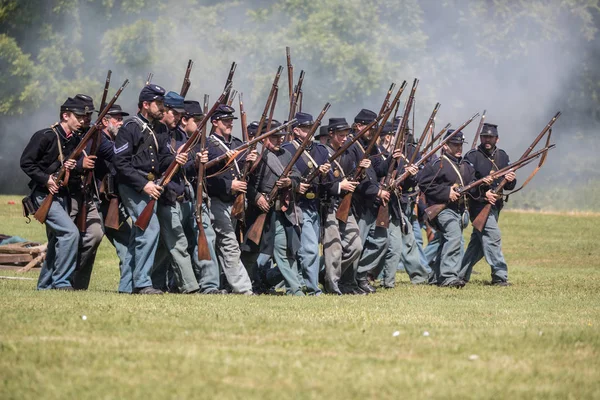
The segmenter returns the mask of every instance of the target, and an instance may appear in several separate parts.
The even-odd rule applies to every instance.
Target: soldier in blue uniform
[[[236,227],[237,221],[231,214],[233,203],[239,193],[246,192],[248,187],[246,181],[238,179],[241,174],[240,162],[236,159],[226,167],[224,162],[211,168],[206,171],[207,179],[207,191],[211,201],[212,224],[216,235],[216,244],[218,261],[234,294],[253,295],[251,281],[247,271],[240,259],[241,255],[240,247],[236,235]],[[233,156],[233,150],[243,144],[241,140],[232,135],[232,130],[235,110],[231,107],[226,105],[220,105],[216,111],[210,118],[215,132],[207,139],[208,155],[209,161],[229,152]],[[245,159],[249,162],[254,162],[257,156],[256,151],[251,151]]]
[[[131,234],[132,224],[124,208],[122,201],[116,200],[119,217],[119,229],[110,228],[104,225],[104,220],[108,213],[111,201],[119,195],[116,189],[116,170],[113,164],[114,150],[114,141],[123,122],[123,117],[130,115],[123,111],[120,105],[114,104],[109,110],[101,122],[103,127],[100,143],[96,154],[97,158],[94,173],[98,190],[98,206],[105,236],[115,248],[119,260],[120,280],[118,291],[122,293],[132,293],[132,272],[130,268],[125,268],[127,257],[127,251]]]
[[[135,222],[151,199],[158,199],[163,189],[155,182],[175,158],[180,165],[187,163],[187,154],[179,154],[175,157],[168,151],[166,135],[158,135],[156,131],[160,126],[159,122],[163,115],[163,102],[165,91],[162,87],[150,83],[141,90],[138,103],[139,113],[126,122],[119,130],[114,146],[114,164],[118,174],[118,190],[127,212]],[[150,275],[157,247],[160,228],[157,216],[153,214],[146,229],[142,230],[134,226],[128,250],[128,267],[132,270],[133,292],[141,294],[163,294],[161,290],[153,288]]]
[[[362,251],[362,243],[360,239],[359,230],[353,211],[351,209],[345,223],[335,218],[341,197],[350,192],[354,192],[359,182],[348,180],[348,175],[353,172],[355,159],[349,148],[342,156],[333,161],[329,175],[332,182],[327,191],[325,202],[327,206],[324,217],[323,249],[323,258],[325,269],[324,288],[327,293],[339,295],[346,294],[365,294],[344,286],[343,291],[340,285],[340,281],[345,272],[355,270]],[[326,147],[330,157],[340,148],[347,139],[350,131],[350,127],[344,118],[330,118],[328,123],[329,137],[329,142]],[[369,160],[363,160],[360,165],[366,167],[370,165]]]
[[[356,271],[356,279],[350,279],[350,286],[356,289],[356,284],[361,291],[368,294],[375,292],[375,288],[368,282],[368,273],[374,269],[379,268],[383,265],[388,245],[388,234],[387,230],[376,225],[377,213],[381,202],[390,202],[390,193],[379,186],[379,179],[387,173],[383,158],[377,155],[378,150],[375,145],[368,156],[373,165],[365,169],[364,177],[358,186],[352,199],[352,204],[359,228],[363,249]],[[354,149],[354,163],[356,167],[365,155],[365,150],[376,129],[372,129],[358,140],[350,149]],[[377,115],[373,111],[362,109],[355,118],[354,128],[359,130],[376,119]],[[348,282],[345,275],[343,281]]]
[[[468,223],[468,217],[466,213],[466,194],[460,194],[456,191],[457,187],[464,186],[473,181],[475,177],[473,166],[467,161],[462,159],[462,148],[464,141],[464,134],[460,131],[444,145],[442,156],[432,163],[428,163],[420,173],[418,178],[420,190],[425,193],[427,206],[444,203],[448,205],[431,222],[442,236],[440,245],[436,259],[432,267],[433,275],[431,282],[439,286],[461,288],[466,284],[459,276],[462,258],[462,232]],[[455,130],[449,130],[445,137],[449,136]]]
[[[322,180],[317,178],[310,186],[303,183],[305,194],[298,194],[298,205],[302,211],[303,221],[301,235],[301,245],[297,253],[297,259],[298,267],[301,272],[308,294],[319,296],[322,292],[318,285],[320,265],[319,247],[321,227],[319,213],[321,192],[323,190],[318,182]],[[304,178],[319,168],[320,173],[326,176],[331,166],[327,161],[329,155],[326,147],[318,143],[313,143],[305,149],[295,165]],[[300,112],[294,116],[298,121],[293,129],[294,140],[281,146],[292,154],[298,149],[314,123],[312,115]]]
[[[78,256],[79,232],[69,214],[71,199],[68,188],[58,186],[53,175],[63,166],[72,171],[76,166],[76,160],[65,159],[77,146],[79,139],[76,133],[82,126],[87,112],[85,102],[76,98],[68,98],[62,105],[60,109],[60,121],[49,128],[44,128],[33,135],[23,152],[20,161],[21,168],[31,180],[28,185],[32,191],[31,198],[39,206],[50,192],[54,196],[46,221],[46,232],[48,239],[47,254],[39,277],[37,286],[38,290],[48,289],[73,290],[71,282],[71,276],[75,270]]]
[[[497,195],[492,192],[503,179],[499,178],[494,181],[490,180],[480,187],[480,193],[486,194],[478,198],[469,199],[469,211],[472,222],[487,204],[491,204],[491,210],[481,233],[473,228],[470,240],[463,258],[462,269],[460,275],[465,282],[469,281],[474,265],[484,256],[491,268],[492,285],[503,286],[509,286],[507,266],[501,247],[501,234],[498,225],[499,214],[503,206],[502,194]],[[497,147],[498,137],[497,124],[484,123],[480,137],[481,143],[477,148],[470,151],[464,157],[474,166],[476,180],[485,177],[492,172],[510,165],[509,158],[505,151]],[[516,174],[511,172],[504,177],[508,183],[504,186],[508,190],[512,190],[516,185]]]
[[[297,252],[300,247],[300,238],[302,219],[302,212],[297,206],[296,201],[297,191],[302,195],[309,185],[300,186],[300,172],[293,166],[288,176],[281,176],[284,170],[291,160],[293,155],[282,147],[283,141],[286,133],[281,131],[266,139],[263,145],[266,149],[254,172],[250,176],[250,180],[248,184],[248,202],[247,223],[249,228],[260,214],[267,213],[260,243],[257,247],[251,240],[246,240],[246,244],[255,252],[273,257],[285,282],[287,295],[304,296],[299,276],[296,258]],[[267,199],[267,195],[277,185],[279,189],[278,199],[271,199],[272,206]],[[259,273],[264,277],[267,273],[263,269],[266,265],[265,260],[258,260]]]
[[[169,287],[166,278],[168,269],[173,271],[174,285],[177,292],[186,294],[197,293],[200,289],[193,266],[194,245],[196,241],[193,215],[194,205],[193,189],[188,181],[195,175],[194,154],[178,171],[167,185],[158,201],[157,215],[160,226],[160,240],[162,244],[158,249],[156,253],[152,275],[154,285],[160,287]],[[168,92],[164,99],[165,112],[162,121],[169,129],[165,134],[167,139],[167,146],[171,154],[175,155],[178,149],[188,140],[188,136],[196,130],[193,120],[187,124],[185,129],[179,125],[182,115],[185,111],[184,98],[173,92]],[[195,236],[189,241],[188,236]]]

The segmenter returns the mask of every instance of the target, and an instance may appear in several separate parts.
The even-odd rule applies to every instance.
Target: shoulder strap
[[[229,151],[230,150],[224,142],[215,136],[210,134],[209,139],[211,141],[221,148],[225,153]],[[242,174],[241,173],[237,160],[237,159],[234,158],[233,163],[235,167],[238,176]]]
[[[445,155],[441,156],[446,159],[450,165],[454,170],[458,176],[460,180],[461,186],[464,186],[464,182],[462,176],[462,175],[458,167]]]
[[[64,161],[64,155],[62,151],[62,144],[60,138],[60,136],[56,129],[57,124],[59,123],[55,123],[49,128],[55,133],[57,140],[57,145],[59,153],[58,159],[62,168]]]
[[[266,164],[277,177],[281,177],[283,173],[285,168],[282,164],[278,157],[272,152],[270,151],[269,150],[264,158]]]

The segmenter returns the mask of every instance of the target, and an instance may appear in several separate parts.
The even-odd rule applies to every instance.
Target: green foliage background
[[[508,109],[498,116],[518,122],[527,119],[527,135],[534,135],[557,109],[564,111],[559,135],[568,136],[571,150],[576,137],[576,145],[589,151],[588,139],[600,124],[598,89],[600,85],[598,30],[600,4],[598,0],[497,1],[339,0],[207,1],[197,0],[0,0],[0,143],[2,150],[0,169],[11,173],[0,174],[0,192],[25,191],[25,175],[13,173],[22,148],[33,132],[55,121],[57,108],[67,96],[85,92],[99,100],[107,69],[113,70],[113,89],[126,78],[133,81],[119,102],[131,111],[148,72],[154,72],[154,82],[178,92],[188,57],[196,61],[189,98],[201,99],[205,92],[215,98],[233,60],[239,64],[235,82],[236,89],[243,91],[250,117],[257,118],[277,65],[285,65],[285,46],[291,46],[296,78],[300,69],[306,69],[305,102],[315,114],[326,101],[334,103],[330,113],[350,118],[362,107],[377,109],[390,83],[424,76],[418,90],[417,125],[422,124],[434,103],[440,101],[455,126],[485,105],[473,101],[473,94],[483,89],[472,73],[473,67],[517,87],[515,95],[520,96],[518,79],[536,79],[530,75],[511,81],[512,73],[518,74],[521,64],[539,60],[541,77],[546,69],[560,75],[562,70],[552,71],[553,64],[570,59],[576,66],[568,70],[568,84],[556,89],[559,95],[528,103],[533,110],[510,110],[512,98],[498,99]],[[598,162],[590,155],[583,157],[569,154],[592,169],[584,178],[599,181]],[[284,96],[280,96],[277,114],[285,118]],[[584,208],[595,208],[600,199],[585,203]],[[545,187],[554,183],[549,179],[539,178]],[[569,163],[568,172],[586,173],[575,169]],[[545,80],[540,85],[551,86],[557,83]],[[527,138],[512,142],[524,146]],[[547,48],[556,51],[547,59]],[[288,87],[283,77],[281,87]]]

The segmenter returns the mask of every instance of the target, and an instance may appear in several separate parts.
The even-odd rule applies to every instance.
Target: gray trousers
[[[391,219],[388,231],[388,238],[389,242],[384,261],[383,268],[376,268],[374,275],[379,275],[379,270],[383,270],[383,286],[390,288],[395,286],[395,277],[400,261],[410,278],[412,284],[418,284],[426,283],[429,275],[420,260],[419,247],[415,239],[412,227],[407,215],[401,214],[409,233],[404,234],[399,220]]]
[[[328,292],[339,292],[339,282],[344,272],[353,270],[357,264],[363,248],[359,233],[359,228],[353,215],[349,214],[346,223],[341,222],[336,218],[337,206],[330,208],[325,223],[323,245],[323,259],[325,267],[325,285]]]
[[[182,208],[187,207],[192,203],[188,202],[182,203],[176,202],[174,206],[159,204],[157,208],[157,214],[160,225],[160,239],[171,257],[171,264],[174,273],[175,283],[180,293],[191,293],[199,290],[199,286],[194,271],[192,264],[192,257],[188,252],[188,239],[184,228],[184,224],[193,225],[193,217],[190,215],[185,216]]]
[[[388,231],[381,227],[376,227],[376,212],[372,207],[368,207],[358,221],[358,225],[363,248],[362,254],[358,263],[357,274],[357,279],[366,279],[367,273],[373,270],[381,269],[384,264],[388,245]]]
[[[459,279],[459,273],[461,268],[462,256],[462,229],[459,214],[451,209],[445,209],[440,212],[436,218],[438,228],[441,235],[441,240],[436,259],[432,266],[434,282],[441,286],[445,286]]]
[[[491,273],[492,283],[499,282],[504,282],[508,280],[507,264],[503,255],[501,246],[501,233],[498,225],[499,213],[497,207],[492,207],[484,228],[482,232],[473,229],[470,240],[463,258],[460,274],[461,278],[468,282],[475,264],[484,257],[491,268]]]
[[[226,203],[215,197],[211,201],[211,207],[212,223],[216,236],[216,246],[219,263],[234,293],[244,293],[252,291],[251,281],[246,269],[240,259],[241,253],[238,241],[236,237],[235,229],[237,222],[231,215],[231,210],[234,203],[228,202]]]
[[[291,257],[288,256],[288,244],[284,221],[286,217],[283,212],[273,211],[276,213],[275,226],[270,228],[275,230],[273,257],[284,279],[286,288],[287,295],[304,296],[302,289],[302,284],[299,278],[298,264],[297,264],[295,255]]]
[[[81,290],[87,290],[89,285],[97,251],[104,235],[103,226],[95,201],[91,200],[84,205],[87,209],[86,228],[85,232],[80,233],[79,248],[77,264],[74,274],[72,276],[72,285],[74,289]],[[81,196],[78,198],[71,198],[71,205],[70,216],[75,223],[79,211],[80,203]]]

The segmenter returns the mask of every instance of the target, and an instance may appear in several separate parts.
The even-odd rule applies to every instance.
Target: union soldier
[[[292,159],[292,154],[286,150],[282,146],[286,133],[281,131],[266,139],[264,143],[265,151],[255,170],[251,175],[248,187],[248,197],[249,206],[247,216],[248,226],[251,227],[256,218],[262,213],[266,213],[265,223],[258,247],[247,238],[246,243],[253,250],[258,250],[259,254],[273,257],[285,282],[287,295],[304,296],[299,276],[296,254],[300,246],[300,235],[302,216],[300,209],[296,206],[296,191],[303,195],[308,188],[308,185],[300,186],[300,173],[294,166],[288,176],[281,176],[285,168]],[[280,191],[276,199],[267,199],[267,195],[276,185]],[[267,264],[264,260],[258,264],[259,273],[265,278],[266,273],[264,269]]]
[[[118,189],[127,212],[135,222],[140,214],[152,199],[159,199],[162,189],[155,181],[175,158],[180,165],[185,165],[188,154],[179,154],[175,157],[168,151],[166,135],[157,135],[156,131],[163,116],[165,90],[156,84],[148,84],[141,90],[138,103],[139,113],[124,124],[119,130],[114,147],[114,162],[119,182]],[[157,216],[153,213],[145,230],[134,226],[128,249],[128,267],[132,270],[133,292],[141,294],[163,294],[161,290],[153,288],[150,275],[158,243],[160,227]]]
[[[352,210],[350,210],[346,223],[335,218],[341,197],[347,193],[355,191],[358,182],[350,181],[347,177],[354,169],[354,158],[349,148],[342,156],[334,161],[329,172],[332,183],[327,192],[326,202],[328,206],[324,220],[323,257],[325,267],[324,286],[327,293],[340,295],[345,294],[358,294],[358,291],[343,287],[343,293],[340,283],[342,276],[348,271],[354,272],[362,251],[362,243],[360,239],[358,226]],[[350,132],[350,127],[344,118],[330,118],[328,126],[330,140],[326,147],[330,156],[334,154],[346,141]],[[360,165],[366,167],[371,163],[367,160],[363,160]]]
[[[481,233],[473,228],[470,240],[463,258],[461,276],[464,281],[469,282],[473,266],[484,256],[491,268],[492,285],[503,286],[509,286],[507,269],[507,265],[501,249],[501,234],[498,225],[499,214],[503,206],[502,194],[499,196],[492,192],[503,179],[499,178],[495,180],[489,179],[480,188],[480,193],[486,193],[482,197],[469,199],[469,211],[472,222],[487,204],[491,204],[491,210]],[[468,152],[465,157],[474,167],[476,180],[485,177],[492,173],[509,165],[509,157],[504,150],[497,148],[498,136],[497,124],[484,123],[480,136],[481,144],[475,149]],[[508,183],[504,186],[508,190],[512,190],[516,185],[516,174],[511,172],[504,177]]]
[[[84,172],[94,170],[96,157],[95,155],[89,155],[84,151],[82,156],[77,160],[77,166],[72,172],[70,176],[68,185],[71,198],[70,216],[75,222],[82,206],[86,208],[86,213],[85,230],[80,233],[80,237],[79,250],[76,268],[71,278],[73,288],[77,290],[85,290],[88,288],[91,275],[96,256],[97,250],[101,242],[103,235],[102,225],[96,204],[94,200],[94,193],[87,193],[91,196],[86,196],[83,191],[84,181]],[[85,106],[85,112],[82,125],[76,134],[81,138],[89,130],[91,121],[91,116],[94,110],[93,101],[91,97],[83,94],[79,94],[75,97],[81,100]],[[95,185],[90,185],[85,189],[91,192]]]
[[[192,264],[196,239],[194,226],[193,209],[193,190],[187,177],[191,177],[195,175],[194,161],[192,157],[178,171],[167,185],[159,199],[156,213],[160,226],[160,241],[162,245],[157,249],[152,276],[154,285],[164,288],[169,286],[166,280],[166,273],[169,268],[173,271],[174,283],[178,292],[186,294],[195,293],[200,289]],[[161,122],[166,125],[168,131],[164,133],[168,149],[173,155],[177,154],[177,150],[188,140],[188,133],[178,125],[185,110],[184,98],[174,92],[168,92],[164,99],[165,110]],[[194,236],[191,241],[187,238]]]
[[[460,131],[444,145],[442,156],[432,163],[428,163],[420,173],[418,180],[420,189],[425,193],[427,206],[444,203],[448,205],[431,222],[441,235],[441,241],[436,259],[432,267],[433,275],[431,282],[440,286],[461,288],[466,284],[459,276],[462,258],[462,232],[468,223],[468,218],[465,212],[466,208],[466,194],[460,194],[456,191],[456,187],[465,186],[474,180],[475,174],[473,167],[468,161],[462,159],[462,148],[464,141],[464,134]],[[445,137],[449,136],[455,130],[449,130]]]
[[[68,187],[64,186],[58,186],[53,175],[63,167],[72,171],[76,166],[76,160],[65,159],[76,147],[80,139],[76,133],[82,126],[87,111],[85,102],[77,98],[68,98],[61,106],[59,115],[60,121],[49,128],[45,128],[35,133],[23,151],[20,161],[21,168],[30,178],[29,186],[32,191],[31,198],[39,206],[49,193],[54,195],[52,203],[45,223],[48,240],[48,245],[46,257],[40,273],[37,286],[38,290],[49,289],[72,290],[71,277],[77,265],[79,238],[79,232],[69,214],[71,203]]]
[[[329,126],[325,125],[320,127],[318,132],[315,134],[314,139],[323,145],[327,145],[327,144],[329,140],[329,134],[328,127]]]
[[[376,268],[380,268],[383,264],[388,245],[388,239],[387,230],[376,225],[376,219],[379,206],[382,202],[390,202],[390,193],[379,186],[378,178],[385,176],[387,169],[381,157],[377,155],[378,147],[374,146],[367,156],[373,165],[366,168],[363,178],[357,188],[352,199],[352,204],[359,228],[363,249],[354,277],[350,278],[349,285],[354,288],[358,287],[362,291],[367,294],[375,292],[375,288],[369,284],[368,273]],[[375,127],[360,138],[350,149],[354,149],[354,165],[358,166],[359,162],[365,157],[365,153],[368,142],[375,133]],[[357,130],[362,128],[375,120],[378,116],[372,111],[363,109],[356,115],[354,125]]]
[[[322,293],[318,285],[320,265],[319,248],[321,226],[319,214],[321,191],[324,190],[315,179],[316,182],[309,185],[301,183],[305,192],[299,195],[298,205],[302,211],[303,221],[301,235],[301,245],[297,253],[297,262],[307,289],[308,294],[318,295]],[[318,168],[321,174],[327,175],[331,165],[327,162],[329,155],[326,147],[319,143],[311,143],[302,153],[295,166],[304,178]],[[298,149],[314,123],[312,115],[300,112],[294,116],[298,121],[293,129],[294,141],[283,144],[283,148],[293,154]]]
[[[236,158],[227,167],[224,162],[207,170],[207,191],[211,201],[212,224],[216,235],[216,244],[218,261],[233,292],[233,293],[249,295],[253,294],[251,281],[247,271],[240,259],[241,253],[239,244],[236,235],[237,220],[231,216],[233,204],[238,194],[247,191],[247,182],[238,178],[241,174],[240,167]],[[215,132],[209,136],[207,143],[209,161],[227,153],[233,157],[235,149],[243,144],[241,140],[232,135],[233,120],[238,118],[234,117],[235,108],[225,105],[220,105],[210,118]],[[247,155],[246,160],[253,163],[256,159],[257,155],[254,150]]]
[[[120,105],[114,104],[106,114],[102,121],[103,128],[100,143],[98,147],[96,163],[94,173],[99,193],[98,199],[100,216],[103,223],[109,211],[111,200],[118,196],[116,188],[116,170],[113,163],[114,153],[114,142],[120,128],[123,124],[123,117],[130,115],[123,111]],[[122,201],[116,201],[117,207],[119,222],[118,230],[104,225],[103,229],[107,238],[115,248],[119,260],[120,280],[118,291],[122,293],[132,293],[132,271],[127,266],[127,251],[131,235],[132,224],[124,208]]]

